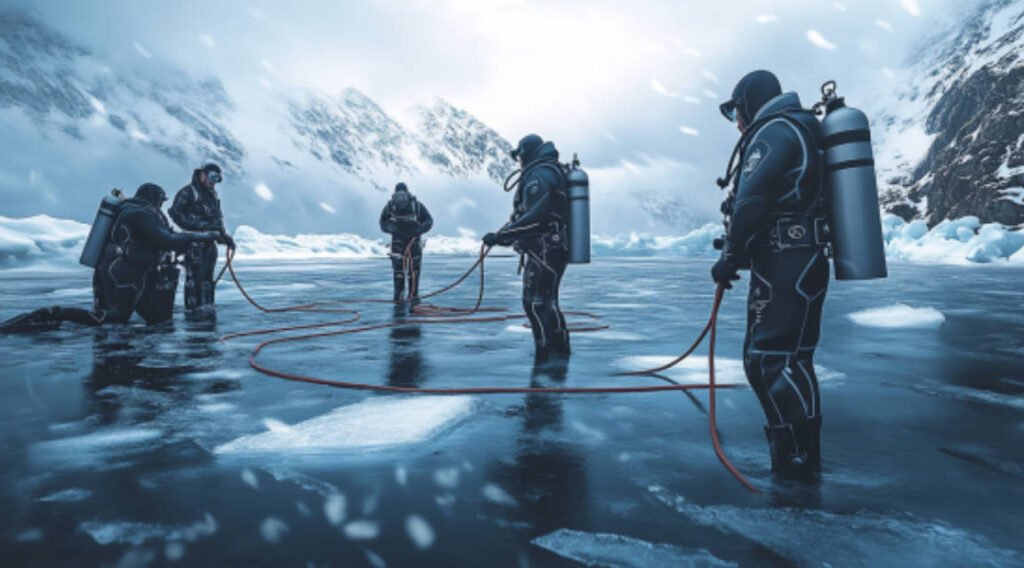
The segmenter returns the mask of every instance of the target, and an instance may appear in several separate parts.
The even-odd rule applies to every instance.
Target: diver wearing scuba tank
[[[174,233],[160,208],[166,197],[164,190],[156,184],[148,183],[140,186],[133,197],[125,200],[120,204],[93,276],[94,308],[89,310],[56,306],[37,310],[18,316],[0,324],[0,332],[20,332],[55,328],[65,321],[91,326],[97,326],[107,323],[125,323],[135,311],[148,323],[160,323],[170,319],[179,272],[167,255],[170,251],[181,252],[195,243],[212,243],[222,237],[217,233]]]
[[[803,109],[796,93],[783,93],[776,77],[768,71],[755,71],[745,76],[737,85],[730,100],[720,107],[725,116],[736,123],[743,134],[738,147],[740,162],[729,174],[736,174],[733,191],[722,207],[728,222],[722,253],[711,272],[714,282],[729,288],[739,269],[750,269],[744,361],[747,379],[760,401],[768,423],[765,429],[770,449],[773,473],[786,478],[808,478],[820,468],[820,395],[812,358],[819,340],[821,315],[829,280],[829,270],[823,187],[824,173],[821,149],[821,127],[812,112]]]
[[[221,168],[217,164],[209,163],[193,171],[191,183],[178,191],[169,212],[171,219],[181,228],[187,231],[212,231],[221,234],[220,238],[229,249],[235,249],[234,239],[226,232],[219,196],[215,186],[223,180]],[[216,244],[212,242],[189,249],[185,255],[186,281],[184,292],[186,310],[192,311],[215,303],[215,285],[214,281],[218,252]]]
[[[417,299],[422,259],[422,235],[430,231],[433,225],[433,220],[428,209],[409,192],[406,184],[401,182],[396,185],[393,195],[381,213],[379,223],[381,231],[391,235],[391,258],[393,271],[394,301],[400,302],[408,281],[409,300]]]
[[[523,138],[510,154],[522,166],[522,173],[517,182],[513,213],[508,223],[497,232],[485,235],[483,241],[486,246],[513,246],[520,253],[523,272],[523,308],[530,322],[535,344],[535,358],[541,362],[553,355],[568,355],[570,351],[569,332],[558,301],[560,285],[569,260],[568,236],[566,222],[569,216],[569,205],[566,176],[558,160],[559,154],[552,142],[544,142],[538,135],[532,134]]]

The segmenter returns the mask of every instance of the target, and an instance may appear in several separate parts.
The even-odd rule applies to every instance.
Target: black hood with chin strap
[[[138,188],[134,195],[134,199],[140,200],[146,203],[154,206],[159,209],[167,199],[167,195],[163,188],[154,183],[145,183]]]

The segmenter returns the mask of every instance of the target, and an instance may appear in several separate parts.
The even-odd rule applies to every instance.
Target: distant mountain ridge
[[[997,222],[1013,226],[1024,225],[1024,2],[1009,0],[989,0],[961,25],[936,41],[928,41],[918,54],[909,85],[875,122],[880,125],[879,166],[883,207],[905,219],[921,218],[933,225],[941,221],[970,215],[979,217],[982,222]]]

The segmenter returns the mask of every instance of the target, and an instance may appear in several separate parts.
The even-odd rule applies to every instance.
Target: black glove
[[[221,233],[221,242],[229,249],[233,250],[236,248],[236,244],[232,236],[226,233]]]
[[[739,268],[733,260],[726,255],[722,255],[711,269],[711,276],[713,281],[726,289],[732,289],[732,282],[741,279],[737,273]]]
[[[499,241],[499,236],[496,232],[492,232],[485,234],[482,240],[483,244],[489,247],[495,246]]]

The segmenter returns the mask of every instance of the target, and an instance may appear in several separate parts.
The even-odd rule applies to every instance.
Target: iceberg
[[[44,214],[23,218],[11,218],[0,215],[0,267],[18,267],[36,262],[53,260],[57,265],[70,264],[77,267],[77,258],[90,229],[89,225],[70,220],[58,219]]]
[[[244,436],[216,447],[214,453],[220,455],[300,452],[307,453],[374,449],[425,442],[469,416],[474,406],[474,398],[467,396],[444,397],[387,397],[370,399],[354,404],[340,407],[326,414],[289,426],[275,428],[263,433]]]

